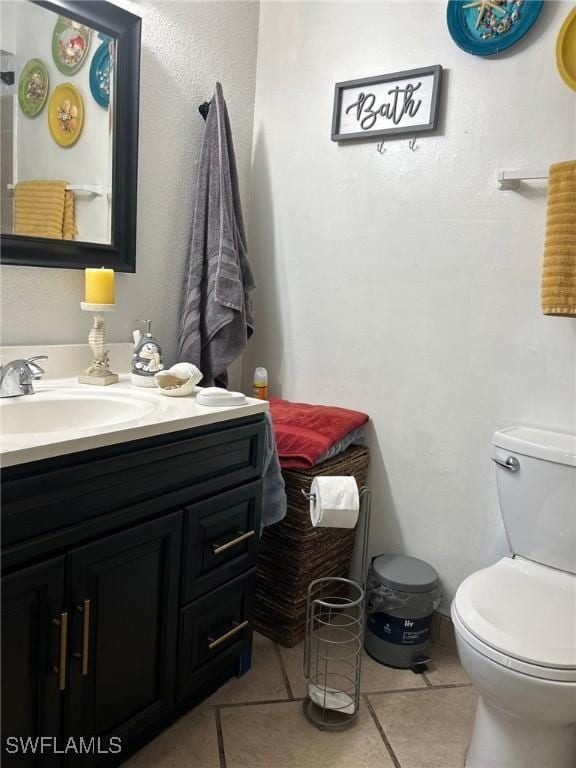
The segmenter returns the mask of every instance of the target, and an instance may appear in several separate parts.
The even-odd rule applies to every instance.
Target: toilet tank
[[[576,435],[525,427],[513,427],[495,432],[492,443],[500,508],[510,547],[513,553],[536,562],[576,574]]]

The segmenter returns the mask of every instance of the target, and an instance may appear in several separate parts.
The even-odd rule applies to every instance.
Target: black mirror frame
[[[89,267],[109,267],[121,272],[135,273],[136,269],[136,236],[137,202],[139,100],[141,18],[103,0],[29,0],[33,3],[115,37],[117,41],[116,53],[112,188],[111,245],[104,244],[13,235],[0,235],[0,263],[25,266],[82,269]]]

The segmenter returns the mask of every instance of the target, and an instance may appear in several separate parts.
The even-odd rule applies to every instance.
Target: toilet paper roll
[[[357,522],[359,513],[359,494],[357,485],[354,477],[346,476],[321,476],[313,480],[310,491],[313,497],[310,503],[310,514],[312,525],[316,527],[354,528]]]

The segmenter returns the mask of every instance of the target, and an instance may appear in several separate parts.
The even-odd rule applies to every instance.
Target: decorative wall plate
[[[568,15],[563,24],[560,31],[557,42],[556,51],[557,66],[561,76],[568,86],[576,91],[576,6]]]
[[[18,90],[18,99],[21,110],[27,117],[34,117],[38,115],[43,108],[47,98],[49,87],[49,78],[47,68],[40,59],[34,58],[27,61],[23,68],[19,79]]]
[[[57,68],[66,75],[72,75],[78,71],[86,59],[90,46],[92,30],[78,22],[59,16],[52,35],[52,55]]]
[[[63,147],[69,147],[75,144],[79,138],[83,127],[84,115],[83,101],[80,92],[72,83],[63,83],[55,88],[50,99],[48,110],[48,120],[50,132],[57,143]]]
[[[468,53],[478,55],[494,55],[515,44],[525,35],[535,22],[542,8],[543,0],[449,0],[447,10],[447,21],[450,34],[458,46]]]
[[[108,108],[110,96],[110,77],[111,71],[110,42],[105,40],[96,51],[91,62],[89,79],[92,96],[99,105],[104,108]]]

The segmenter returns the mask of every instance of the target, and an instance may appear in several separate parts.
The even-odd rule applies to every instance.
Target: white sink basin
[[[264,401],[249,399],[247,404],[236,407],[204,407],[197,405],[195,397],[166,397],[156,388],[145,389],[132,386],[128,374],[121,374],[119,383],[104,387],[79,385],[74,378],[44,379],[35,383],[35,393],[31,395],[0,399],[0,463],[3,468],[153,437],[264,412],[268,407]]]
[[[37,392],[33,395],[4,399],[0,400],[0,429],[4,438],[45,433],[71,432],[96,429],[129,423],[148,417],[158,409],[160,403],[154,398],[148,398],[144,395],[128,396],[122,394],[87,392],[69,389],[65,394],[58,392]]]

